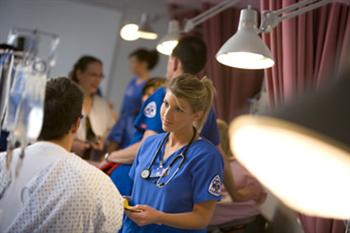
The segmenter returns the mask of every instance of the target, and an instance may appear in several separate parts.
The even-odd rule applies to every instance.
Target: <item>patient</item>
[[[26,148],[24,159],[20,158],[18,148],[14,151],[12,160],[8,169],[6,165],[5,153],[0,154],[0,232],[116,232],[120,229],[123,213],[122,199],[117,189],[106,175],[77,156],[69,152],[80,123],[83,95],[79,88],[67,78],[59,78],[48,81],[46,89],[43,127],[38,141]]]
[[[230,140],[228,132],[228,126],[226,122],[220,119],[217,119],[217,123],[220,134],[220,144],[225,154],[231,162],[231,168],[235,178],[235,189],[237,190],[235,194],[235,198],[234,202],[244,202],[254,200],[257,204],[261,204],[266,198],[266,193],[260,184],[234,157],[230,149],[229,142]],[[230,202],[232,201],[230,197],[224,187],[222,195],[224,202]]]

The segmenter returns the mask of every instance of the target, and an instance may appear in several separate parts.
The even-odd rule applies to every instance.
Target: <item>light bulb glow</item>
[[[122,38],[123,39],[128,41],[132,41],[136,40],[140,38],[139,28],[138,25],[134,24],[128,24],[124,26],[123,26],[120,31],[120,35]]]
[[[165,41],[161,43],[158,44],[156,48],[158,52],[159,52],[165,55],[171,55],[173,50],[176,46],[178,44],[178,40],[168,40],[170,41]]]
[[[350,187],[349,183],[350,177],[350,155],[349,151],[344,150],[334,144],[328,139],[322,140],[305,129],[273,118],[244,116],[234,121],[230,128],[231,142],[231,146],[238,160],[265,186],[275,195],[281,199],[288,206],[298,211],[309,215],[329,218],[346,219],[350,219]]]
[[[274,61],[272,59],[262,56],[264,55],[248,52],[231,52],[229,53],[221,54],[216,57],[219,62],[225,65],[238,68],[245,69],[264,69],[272,67],[274,65]]]
[[[144,39],[153,40],[157,39],[158,37],[158,35],[156,33],[152,32],[143,31],[139,30],[138,33],[139,31],[140,38]]]

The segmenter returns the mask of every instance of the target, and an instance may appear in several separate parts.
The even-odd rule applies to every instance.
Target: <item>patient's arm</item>
[[[129,164],[132,163],[143,141],[148,137],[152,135],[156,134],[156,132],[151,130],[146,130],[141,141],[133,144],[128,147],[124,149],[118,150],[111,153],[108,158],[108,161],[119,163]]]

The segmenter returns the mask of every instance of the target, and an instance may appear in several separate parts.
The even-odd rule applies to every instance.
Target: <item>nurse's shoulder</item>
[[[146,100],[142,107],[143,108],[141,112],[143,113],[145,117],[150,118],[154,118],[157,114],[159,111],[160,107],[162,103],[166,92],[165,88],[159,88]]]
[[[210,141],[207,139],[203,137],[202,137],[196,141],[193,145],[191,149],[191,155],[192,159],[196,160],[200,159],[201,160],[203,159],[209,161],[215,161],[223,164],[223,160],[221,155],[219,151],[215,145]]]
[[[150,136],[146,138],[142,144],[144,146],[148,146],[154,143],[157,143],[163,140],[165,137],[167,133],[161,133],[157,134],[151,135]]]

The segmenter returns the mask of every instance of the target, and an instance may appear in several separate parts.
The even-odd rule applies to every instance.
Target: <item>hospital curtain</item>
[[[345,63],[346,54],[349,53],[350,37],[350,6],[345,4],[334,3],[289,20],[283,21],[270,33],[263,33],[263,40],[267,43],[271,50],[275,59],[276,64],[273,68],[265,70],[265,81],[271,104],[278,105],[299,94],[305,92],[305,90],[317,88],[327,80],[335,78],[340,71],[341,64]],[[344,222],[335,220],[312,217],[299,214],[305,233],[343,233],[345,230]],[[278,9],[297,2],[296,0],[261,0],[261,10],[271,10]]]
[[[315,88],[321,85],[326,80],[334,77],[345,57],[350,39],[350,24],[349,5],[338,3],[333,3],[299,16],[295,18],[283,21],[271,33],[263,33],[263,39],[270,48],[276,63],[274,67],[265,70],[265,80],[271,103],[277,105],[284,102],[294,96],[304,92],[305,90]],[[259,3],[262,10],[272,10],[279,9],[298,2],[297,0],[263,0]]]
[[[218,117],[230,122],[235,116],[239,115],[244,107],[248,105],[248,99],[256,94],[260,91],[263,79],[263,71],[237,69],[235,68],[225,66],[217,62],[215,56],[217,52],[227,39],[231,37],[236,32],[238,25],[240,9],[236,8],[231,8],[206,21],[202,25],[203,38],[208,47],[208,61],[205,71],[208,76],[213,82],[217,90],[214,106]],[[205,4],[203,10],[210,8],[211,4]]]

